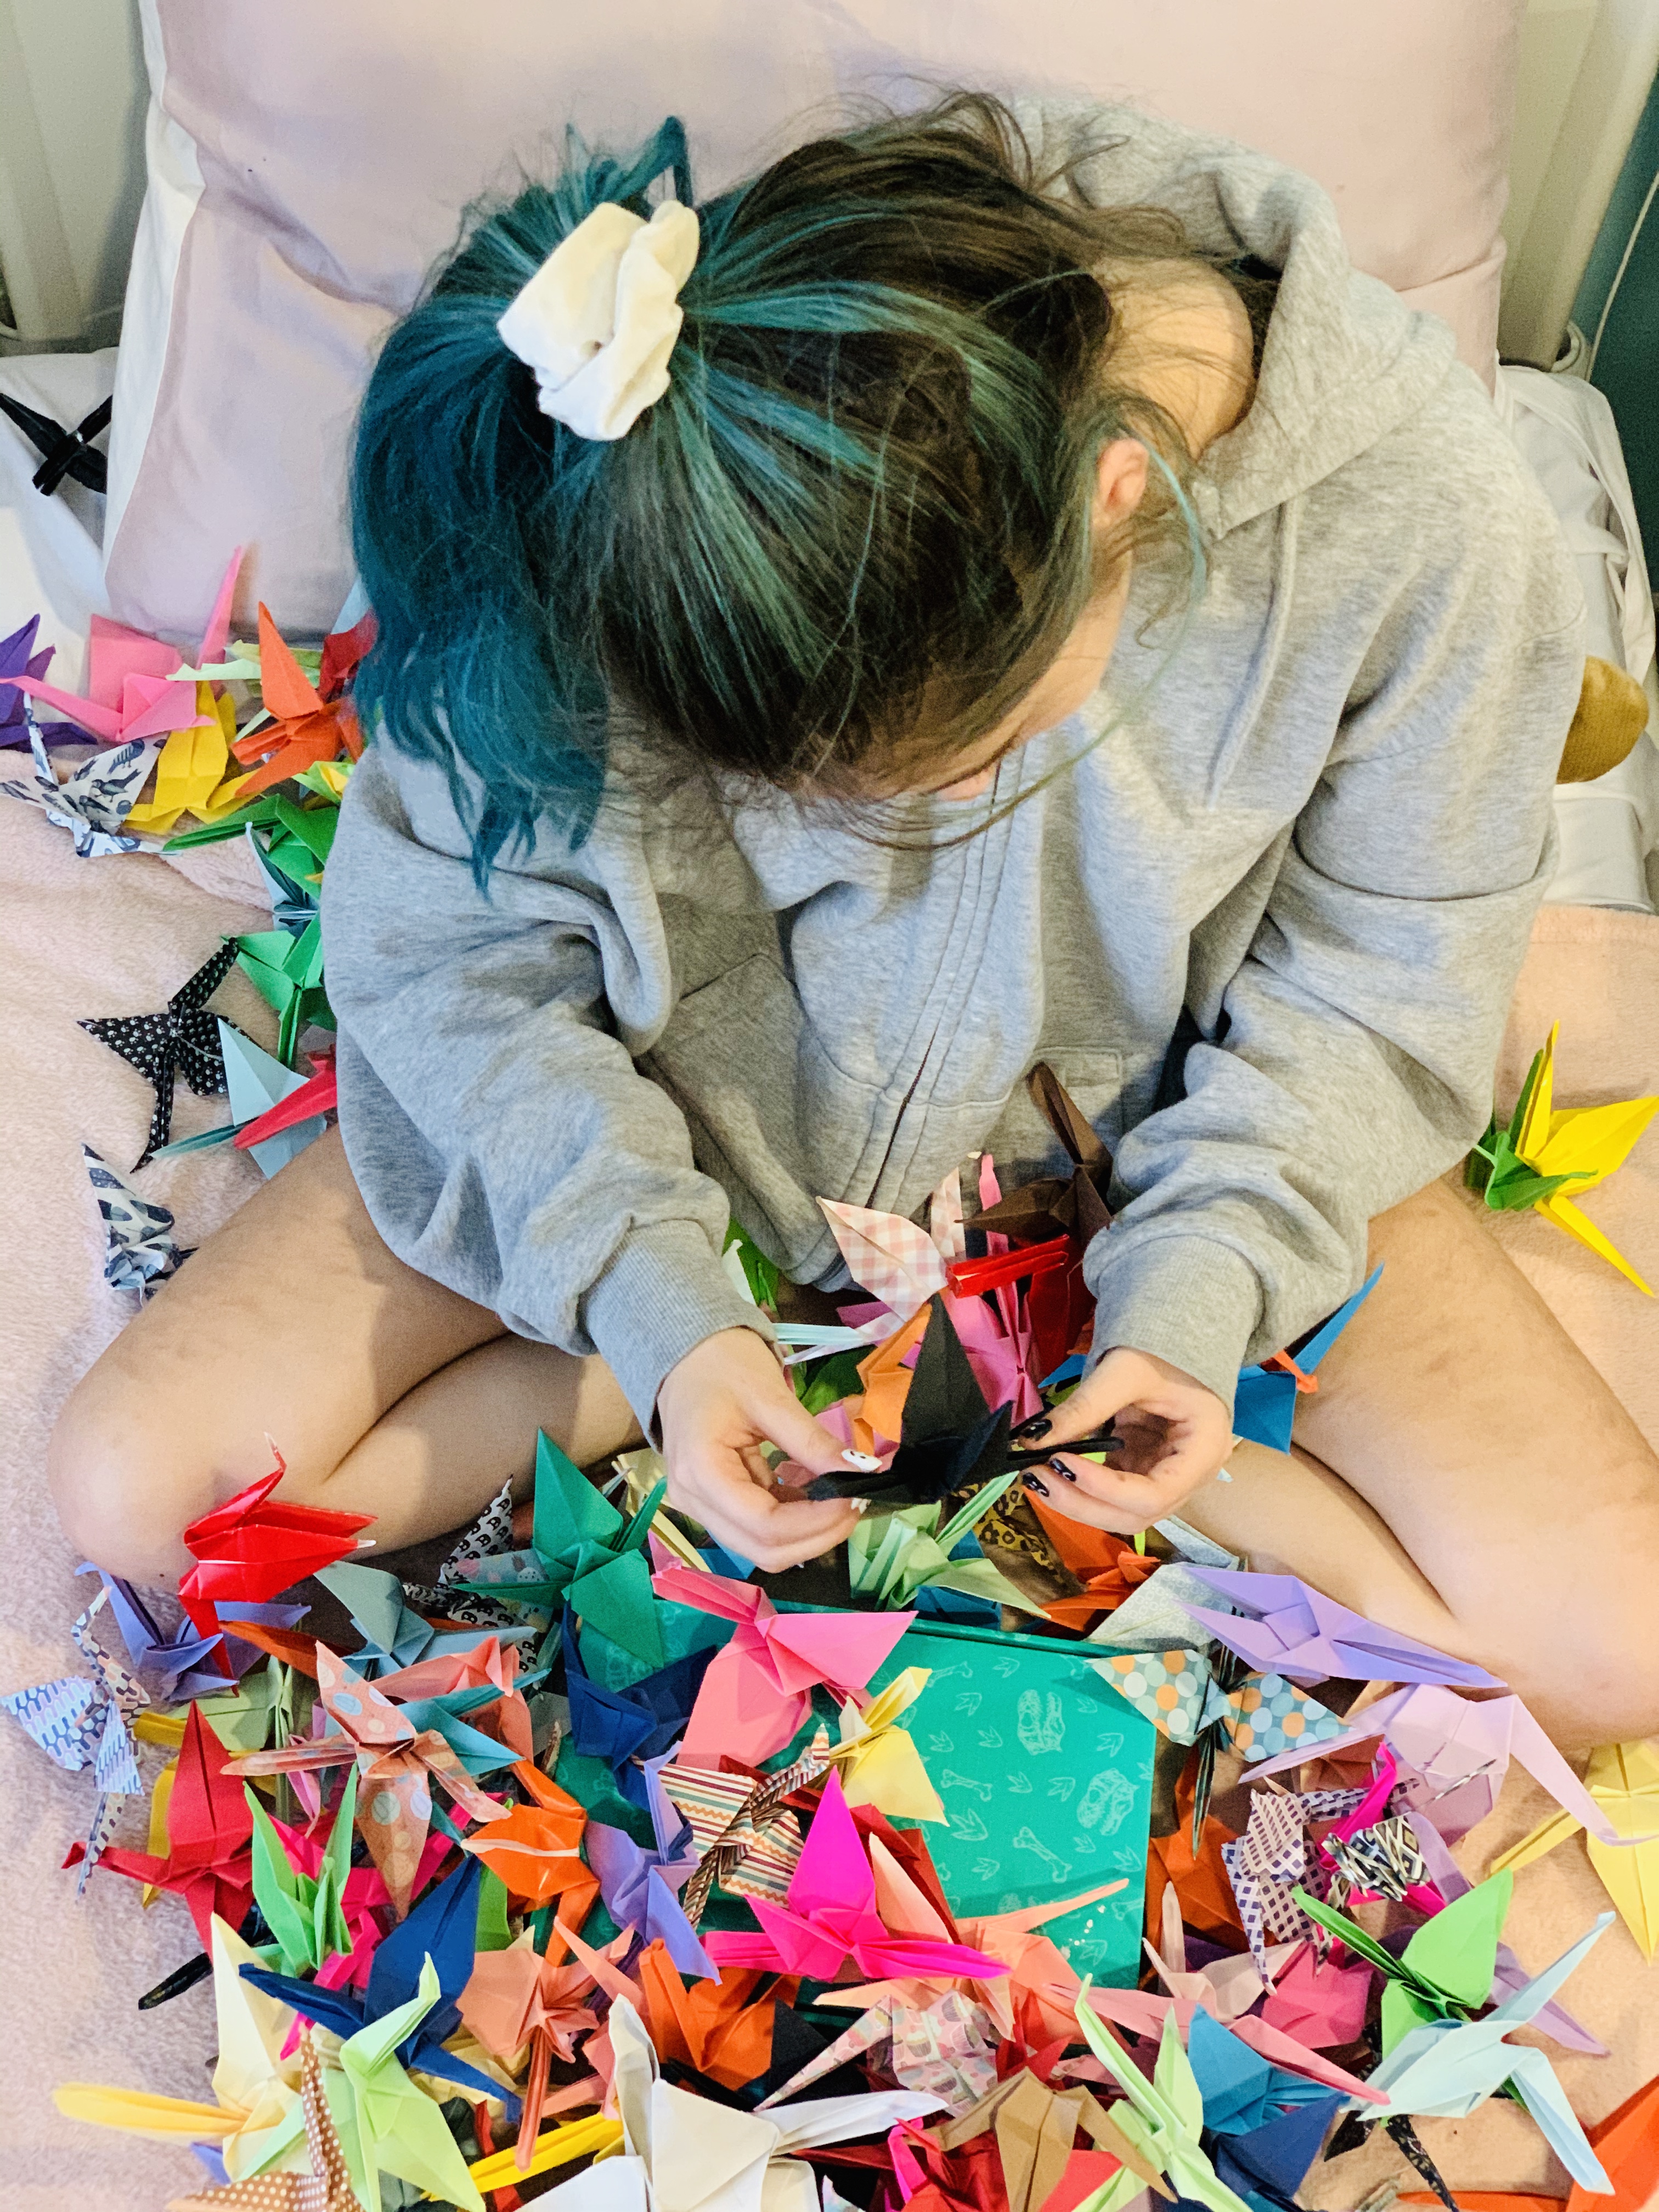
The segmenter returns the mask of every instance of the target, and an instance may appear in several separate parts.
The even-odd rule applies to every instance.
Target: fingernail
[[[1057,1460],[1048,1462],[1051,1470],[1067,1482],[1075,1485],[1078,1480],[1076,1474]]]
[[[849,1504],[854,1514],[860,1516],[869,1510],[871,1501],[865,1498],[853,1498],[844,1502]]]
[[[1028,1473],[1022,1478],[1025,1487],[1045,1498],[1048,1498],[1050,1494],[1047,1486],[1035,1473]]]
[[[1015,1427],[1011,1432],[1011,1442],[1037,1442],[1050,1431],[1053,1425],[1052,1419],[1045,1415],[1032,1418]]]
[[[881,1462],[877,1455],[849,1449],[842,1451],[841,1456],[842,1462],[856,1471],[868,1474],[878,1471]]]

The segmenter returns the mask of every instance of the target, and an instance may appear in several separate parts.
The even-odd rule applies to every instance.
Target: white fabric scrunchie
[[[669,388],[668,360],[684,320],[677,297],[697,258],[700,233],[696,211],[676,202],[658,205],[649,222],[613,202],[602,204],[572,230],[518,295],[498,321],[497,331],[508,349],[536,373],[540,410],[587,440],[618,440]]]

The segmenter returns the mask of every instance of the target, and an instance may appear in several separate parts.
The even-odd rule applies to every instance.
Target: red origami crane
[[[754,1968],[832,1981],[850,1955],[860,1972],[884,1977],[963,1976],[988,1979],[1004,1975],[1006,1967],[985,1954],[953,1941],[936,1907],[876,1834],[870,1837],[868,1851],[842,1790],[839,1775],[832,1769],[789,1887],[787,1909],[753,1896],[749,1901],[764,1931],[758,1936],[728,1931],[710,1933],[704,1946],[722,1968]]]
[[[361,1780],[356,1820],[400,1920],[409,1911],[428,1831],[434,1781],[473,1819],[489,1822],[502,1811],[501,1804],[480,1790],[441,1735],[435,1729],[419,1731],[398,1706],[319,1643],[317,1658],[319,1702],[337,1727],[334,1733],[305,1742],[244,1755],[229,1770],[239,1775],[303,1771],[357,1761]]]
[[[244,766],[263,758],[264,764],[238,786],[238,801],[248,799],[311,767],[336,759],[343,750],[355,761],[362,757],[363,739],[349,696],[326,697],[307,677],[261,602],[258,615],[262,699],[275,723],[263,723],[236,741],[232,749]],[[326,640],[321,672],[325,685],[341,685],[374,641],[373,617],[366,617],[354,629]]]
[[[287,1470],[280,1451],[273,1471],[186,1526],[182,1540],[198,1562],[181,1580],[179,1596],[198,1633],[211,1636],[222,1627],[216,1607],[220,1601],[264,1602],[356,1549],[356,1537],[376,1516],[268,1502]],[[231,1670],[221,1647],[221,1663],[228,1675]]]
[[[213,1729],[203,1721],[199,1705],[191,1705],[167,1809],[167,1856],[117,1847],[106,1848],[98,1865],[182,1895],[190,1908],[204,1948],[212,1950],[211,1923],[216,1915],[233,1929],[240,1928],[252,1902],[252,1815],[242,1784],[230,1774],[224,1750]],[[64,1863],[76,1865],[84,1856],[84,1846],[76,1843]]]

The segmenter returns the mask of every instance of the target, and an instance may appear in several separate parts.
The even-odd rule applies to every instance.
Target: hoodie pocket
[[[816,1197],[845,1189],[871,1151],[885,1093],[848,1077],[825,1054],[774,952],[754,955],[684,997],[641,1069],[672,1096],[687,1120],[697,1165],[726,1189],[735,1217],[756,1242],[797,1281],[811,1281],[834,1264],[837,1252]]]

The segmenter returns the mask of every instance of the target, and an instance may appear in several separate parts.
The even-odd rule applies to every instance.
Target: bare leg
[[[178,1538],[185,1522],[270,1468],[270,1437],[289,1464],[285,1496],[377,1516],[376,1544],[386,1552],[464,1525],[508,1479],[527,1486],[538,1426],[586,1463],[639,1439],[631,1413],[607,1368],[505,1334],[496,1316],[403,1266],[373,1230],[335,1133],[331,1131],[258,1192],[131,1322],[74,1390],[53,1437],[48,1468],[58,1510],[75,1543],[105,1566],[148,1583],[171,1581],[191,1563]]]
[[[1293,1458],[1241,1445],[1230,1464],[1232,1483],[1209,1486],[1188,1503],[1185,1517],[1257,1565],[1280,1564],[1359,1612],[1489,1668],[1521,1692],[1559,1741],[1573,1750],[1659,1732],[1659,1462],[1601,1379],[1455,1191],[1437,1183],[1372,1224],[1371,1259],[1387,1263],[1378,1289],[1321,1368],[1318,1395],[1300,1400]]]

